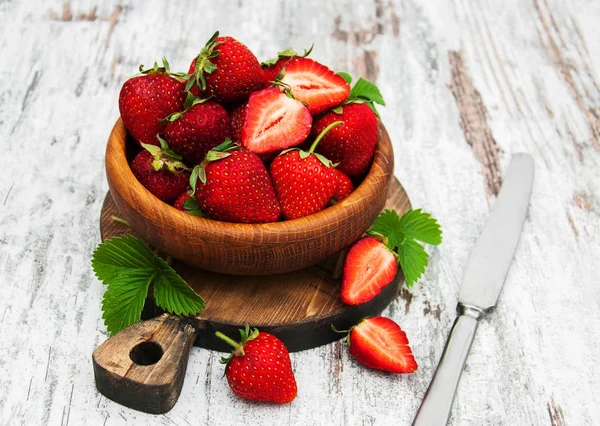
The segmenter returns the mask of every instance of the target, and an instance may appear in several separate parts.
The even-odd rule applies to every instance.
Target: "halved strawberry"
[[[307,108],[300,102],[288,96],[275,88],[269,88],[253,93],[250,97],[246,109],[245,119],[242,130],[242,145],[256,154],[262,154],[284,149],[298,145],[306,139],[310,132],[312,122],[312,118]]]
[[[350,305],[356,305],[364,303],[374,298],[386,286],[393,280],[397,272],[397,260],[393,252],[377,239],[370,236],[365,236],[356,241],[349,249],[344,260],[342,283],[340,297],[343,302]]]
[[[323,65],[309,58],[301,58],[297,57],[290,60],[285,66],[285,74],[281,82],[287,84],[295,98],[306,103],[311,114],[314,116],[335,106],[340,104],[347,99],[350,93],[350,86],[342,77]]]
[[[413,373],[418,367],[413,355],[405,332],[393,320],[380,316],[364,319],[351,330],[349,336],[350,352],[356,360],[367,367],[397,373]]]

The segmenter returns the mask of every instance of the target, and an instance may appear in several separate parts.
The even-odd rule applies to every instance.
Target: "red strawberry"
[[[356,360],[367,367],[397,373],[413,373],[418,367],[413,355],[405,332],[393,320],[380,316],[364,319],[351,330],[349,336],[350,352]]]
[[[163,132],[166,124],[159,122],[169,115],[183,108],[185,97],[185,84],[171,77],[167,60],[163,59],[163,67],[159,68],[156,62],[153,69],[142,71],[142,75],[127,80],[122,87],[119,98],[119,109],[124,125],[134,139],[141,144],[147,144],[158,145],[156,135]]]
[[[189,69],[190,78],[186,88],[197,96],[202,92],[202,97],[210,97],[220,103],[230,104],[246,100],[252,92],[262,89],[266,86],[264,73],[259,62],[252,52],[244,45],[232,37],[218,37],[218,30],[207,43],[200,53],[192,62]]]
[[[184,160],[190,164],[198,164],[203,160],[210,149],[220,144],[230,136],[230,121],[226,110],[219,104],[215,102],[196,99],[191,94],[186,101],[186,108],[184,112],[172,114],[168,117],[168,123],[165,130],[165,136],[172,150],[182,156]]]
[[[237,147],[229,140],[208,152],[205,159],[199,166],[195,167],[190,180],[192,186],[196,191],[195,195],[203,211],[213,218],[222,221],[242,223],[260,223],[278,221],[280,214],[280,209],[270,177],[264,165],[258,156],[244,148]]]
[[[324,157],[313,152],[321,138],[332,128],[342,123],[338,121],[325,129],[315,141],[308,152],[297,149],[292,149],[285,151],[273,160],[270,167],[270,172],[281,207],[285,219],[293,219],[303,217],[319,211],[325,208],[337,190],[337,180],[332,163]]]
[[[297,395],[297,386],[291,363],[289,353],[285,345],[276,337],[268,333],[260,332],[256,329],[250,330],[248,324],[245,330],[240,330],[242,340],[239,344],[218,331],[216,335],[235,348],[231,356],[220,361],[227,364],[225,374],[232,391],[239,396],[249,400],[271,402],[283,404],[293,401]]]
[[[385,286],[392,282],[397,272],[397,260],[393,252],[386,247],[382,242],[372,236],[365,236],[356,241],[347,252],[344,261],[340,297],[343,302],[350,305],[359,305],[372,299],[382,291]]]
[[[133,160],[130,167],[135,177],[139,180],[141,184],[159,199],[165,202],[170,203],[177,199],[180,194],[185,191],[189,183],[190,175],[185,166],[174,153],[170,152],[162,140],[163,149],[153,145],[144,144],[144,148]]]
[[[333,111],[329,111],[322,116],[315,119],[311,137],[315,137],[325,128],[333,122],[342,120],[344,124],[334,129],[325,136],[319,145],[317,151],[325,156],[335,163],[339,163],[337,168],[349,176],[356,176],[366,173],[371,162],[377,141],[377,119],[374,113],[368,105],[364,104],[349,104],[341,107],[343,113],[339,114]]]
[[[241,144],[242,136],[242,131],[245,120],[247,108],[247,103],[245,102],[232,107],[233,108],[229,109],[229,113],[231,125],[231,138],[233,142]]]
[[[202,217],[207,217],[202,211],[195,197],[186,191],[177,198],[173,205],[177,209],[186,212],[195,216]]]
[[[312,118],[307,108],[300,102],[289,97],[275,88],[268,88],[251,94],[248,102],[242,132],[242,144],[251,151],[258,154],[262,154],[284,149],[297,145],[304,141],[310,133]]]
[[[338,185],[335,193],[333,197],[337,202],[341,201],[348,197],[354,190],[355,188],[353,183],[349,176],[348,176],[336,168],[335,171],[336,176]]]
[[[265,61],[261,65],[265,74],[265,78],[267,82],[273,82],[281,71],[287,64],[291,59],[295,57],[299,57],[303,58],[308,56],[311,52],[314,46],[314,42],[309,49],[305,49],[302,55],[298,54],[294,49],[290,48],[283,50],[285,51],[278,52],[278,57]]]
[[[285,65],[285,74],[281,82],[291,87],[291,91],[295,98],[306,103],[311,114],[314,116],[335,106],[340,104],[348,98],[350,91],[350,85],[340,76],[325,66],[311,59],[305,58],[294,58]]]

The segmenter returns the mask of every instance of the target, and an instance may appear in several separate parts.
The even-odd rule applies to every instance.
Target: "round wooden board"
[[[378,315],[396,297],[404,279],[402,273],[397,274],[396,279],[371,301],[359,306],[349,306],[342,303],[339,298],[343,252],[315,266],[298,271],[284,274],[267,276],[239,276],[220,274],[194,268],[176,260],[171,264],[178,273],[206,302],[206,308],[203,313],[197,316],[194,325],[199,328],[195,345],[209,349],[227,352],[231,349],[214,335],[217,330],[236,338],[245,321],[261,330],[274,334],[284,342],[291,352],[312,348],[334,341],[344,336],[331,330],[331,324],[340,330],[348,329],[364,317]],[[100,221],[101,236],[103,240],[127,234],[137,235],[132,229],[113,220],[113,216],[119,217],[119,212],[109,192],[104,200]],[[404,189],[396,179],[392,179],[385,209],[395,209],[400,215],[412,206]],[[142,315],[142,319],[149,319],[162,313],[149,297]]]

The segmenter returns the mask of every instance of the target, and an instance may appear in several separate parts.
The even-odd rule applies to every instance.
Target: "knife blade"
[[[502,187],[486,224],[471,253],[463,278],[457,308],[459,315],[456,319],[452,328],[439,364],[414,420],[413,426],[434,426],[447,424],[457,386],[480,320],[497,302],[517,246],[526,216],[533,184],[534,166],[532,157],[527,154],[514,154],[511,159]]]

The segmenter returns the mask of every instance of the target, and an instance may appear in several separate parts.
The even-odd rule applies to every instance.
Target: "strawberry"
[[[297,145],[304,141],[310,133],[312,118],[307,108],[300,102],[288,96],[275,88],[268,88],[251,94],[246,109],[245,119],[243,124],[241,140],[243,146],[255,153],[262,154],[284,149]]]
[[[303,58],[295,57],[285,64],[285,73],[281,81],[285,85],[289,86],[294,97],[300,101],[306,103],[311,114],[314,116],[331,108],[340,104],[347,99],[350,92],[350,86],[342,77],[323,65],[309,58]]]
[[[315,137],[325,128],[333,122],[342,120],[344,124],[334,129],[325,136],[319,145],[317,151],[338,164],[338,169],[349,176],[356,176],[366,173],[371,162],[377,141],[377,119],[375,114],[366,103],[360,104],[349,104],[341,107],[341,115],[333,111],[328,111],[322,116],[315,119],[311,137]]]
[[[288,48],[283,51],[279,52],[277,57],[266,61],[261,63],[265,76],[266,82],[272,82],[276,80],[278,75],[291,59],[295,57],[299,57],[303,58],[308,56],[311,52],[314,46],[314,42],[309,49],[305,49],[302,55],[298,54],[293,48]]]
[[[143,144],[144,150],[137,154],[130,166],[133,173],[140,183],[154,195],[161,200],[165,202],[170,203],[177,199],[180,194],[186,190],[190,179],[190,174],[185,165],[181,162],[181,158],[168,149],[165,141],[159,138],[161,146],[160,148],[154,145]]]
[[[233,145],[229,139],[225,142],[209,151],[202,163],[194,168],[190,181],[196,197],[203,211],[211,217],[222,221],[244,223],[260,223],[278,221],[280,214],[280,209],[270,177],[263,163],[257,155],[246,149]]]
[[[219,37],[218,30],[206,44],[197,57],[192,62],[188,71],[189,78],[185,90],[191,90],[197,97],[201,93],[203,97],[210,97],[219,103],[230,104],[246,100],[252,92],[262,89],[266,86],[265,76],[259,62],[252,52],[244,45],[232,37]]]
[[[175,113],[166,118],[167,124],[164,134],[172,150],[181,156],[187,162],[191,164],[198,164],[203,160],[210,149],[222,143],[230,134],[230,123],[227,111],[219,103],[196,98],[189,93],[184,111]]]
[[[238,104],[233,107],[229,109],[230,122],[231,126],[231,138],[233,142],[241,144],[242,136],[242,131],[245,120],[247,108],[247,102],[243,102],[245,103]]]
[[[394,253],[390,250],[379,240],[370,236],[365,236],[356,241],[347,252],[344,261],[340,297],[343,302],[350,305],[356,305],[364,303],[372,299],[384,289],[394,278],[397,272],[397,261]]]
[[[234,351],[230,357],[221,359],[221,363],[226,364],[225,374],[229,385],[234,393],[245,399],[257,401],[271,402],[283,404],[293,401],[297,395],[297,386],[288,350],[281,340],[269,333],[261,332],[257,329],[251,330],[247,323],[245,330],[240,330],[242,340],[238,343],[221,333],[215,332],[218,337],[234,347]]]
[[[413,373],[418,367],[413,355],[405,332],[393,320],[380,316],[363,320],[350,331],[348,339],[352,356],[360,363],[371,368],[397,373]]]
[[[337,202],[341,201],[348,197],[354,190],[355,188],[353,183],[349,176],[348,176],[336,168],[334,170],[336,175],[337,183],[337,188],[335,193],[333,197]]]
[[[280,203],[283,214],[286,219],[295,219],[315,213],[325,208],[337,190],[337,180],[332,163],[327,159],[319,154],[314,153],[315,148],[323,136],[332,128],[343,123],[337,122],[332,124],[319,135],[310,148],[308,152],[293,148],[283,152],[272,161],[270,168],[270,172],[278,199]]]
[[[121,89],[119,97],[119,108],[121,117],[126,128],[132,137],[141,144],[147,144],[158,145],[156,135],[164,131],[166,124],[159,121],[172,113],[182,110],[185,98],[185,84],[170,76],[169,63],[163,58],[163,67],[159,67],[155,62],[153,69],[143,70],[141,65],[140,70],[142,75],[131,78],[124,83]]]
[[[177,209],[199,217],[207,217],[202,211],[195,197],[191,195],[188,190],[180,195],[174,203],[173,206]]]

